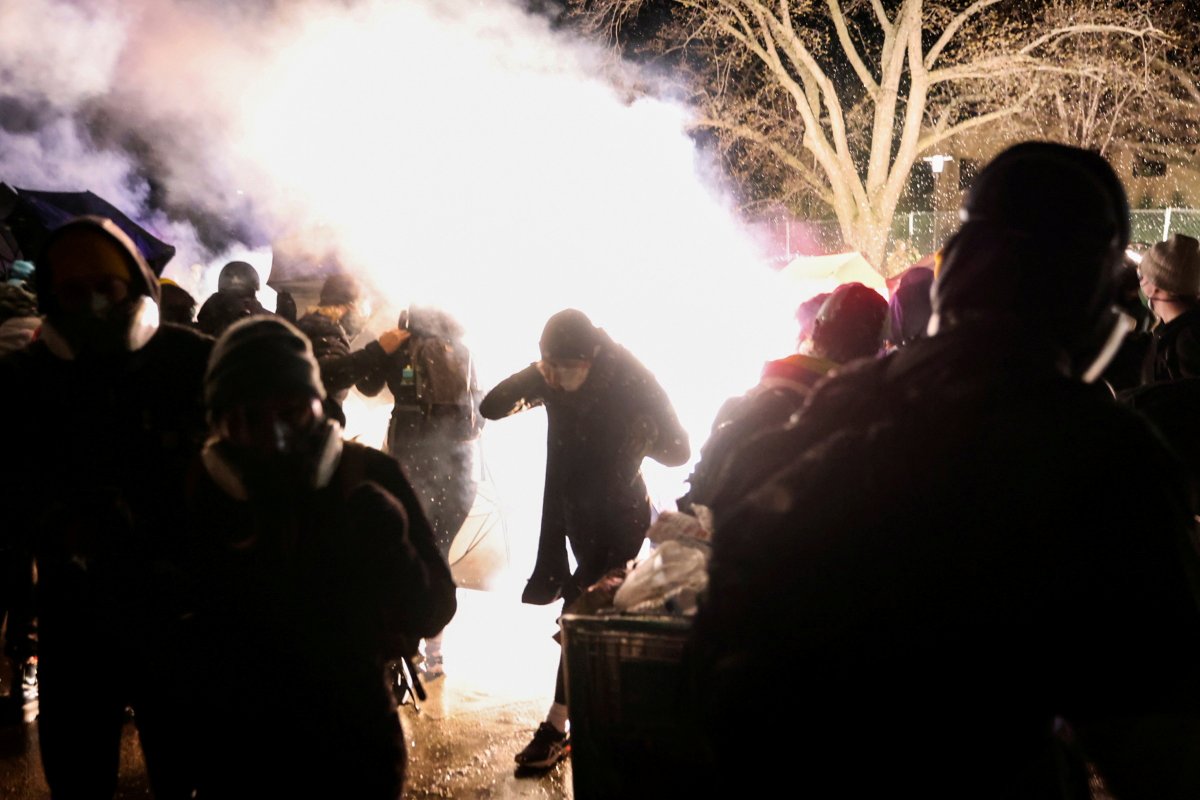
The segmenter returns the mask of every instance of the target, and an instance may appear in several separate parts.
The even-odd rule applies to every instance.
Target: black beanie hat
[[[960,214],[964,223],[943,249],[943,260],[933,288],[933,312],[942,317],[999,313],[1030,329],[1036,329],[1065,344],[1089,328],[1112,302],[1114,283],[1129,237],[1128,201],[1116,173],[1102,156],[1079,148],[1047,142],[1025,142],[1002,152],[979,173],[963,202]]]
[[[255,316],[240,321],[229,327],[217,341],[210,356],[204,382],[206,404],[210,418],[219,417],[234,405],[292,393],[307,393],[323,400],[325,395],[318,366],[309,341],[296,327],[280,318],[271,316]]]
[[[539,344],[543,358],[580,359],[593,359],[596,347],[600,342],[598,330],[584,313],[575,309],[567,309],[554,314],[546,323]]]

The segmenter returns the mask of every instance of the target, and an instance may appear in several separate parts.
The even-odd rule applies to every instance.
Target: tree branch
[[[946,27],[942,34],[931,48],[925,57],[924,63],[926,70],[931,70],[942,52],[963,25],[972,17],[984,9],[999,2],[1001,0],[977,0],[952,20]]]
[[[878,85],[863,61],[850,35],[846,20],[842,11],[839,0],[825,0],[831,14],[841,47],[863,85],[872,95],[878,91]]]

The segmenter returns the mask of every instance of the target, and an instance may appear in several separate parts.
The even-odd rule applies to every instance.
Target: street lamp
[[[923,157],[924,161],[928,163],[934,176],[934,191],[932,237],[932,247],[937,249],[940,245],[938,226],[940,206],[939,177],[943,172],[946,164],[955,159],[951,156],[942,153]]]

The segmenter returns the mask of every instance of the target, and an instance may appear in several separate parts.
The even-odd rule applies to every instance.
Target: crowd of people
[[[721,407],[677,507],[711,529],[712,559],[683,662],[680,713],[703,742],[677,787],[770,797],[783,778],[797,795],[867,797],[906,789],[928,797],[1184,798],[1200,793],[1200,696],[1191,673],[1200,647],[1200,241],[1178,233],[1136,257],[1129,252],[1129,208],[1120,180],[1100,155],[1067,146],[1030,141],[1004,151],[979,173],[962,202],[962,223],[930,267],[908,269],[887,298],[860,284],[846,284],[799,307],[796,351],[765,363],[760,383]],[[7,655],[24,670],[37,663],[41,760],[54,798],[113,796],[122,724],[132,709],[155,797],[398,796],[404,789],[406,748],[387,667],[425,647],[425,678],[441,676],[440,635],[457,610],[449,549],[475,498],[473,450],[484,424],[542,405],[548,418],[545,487],[536,561],[521,600],[568,604],[638,554],[654,512],[640,470],[645,458],[681,467],[692,450],[665,391],[647,368],[581,311],[567,308],[545,322],[539,360],[482,392],[458,322],[436,308],[412,307],[360,349],[366,297],[353,277],[335,274],[302,316],[286,296],[274,313],[257,303],[258,275],[242,261],[226,265],[217,292],[200,305],[174,282],[157,279],[126,234],[105,218],[79,218],[56,228],[28,270],[0,289],[0,393],[23,398],[21,415],[6,422],[0,498],[7,513],[0,548]],[[351,388],[395,398],[384,451],[344,440],[342,400]],[[569,754],[569,712],[561,662],[551,709],[515,762],[544,770]],[[784,748],[784,773],[767,753]]]

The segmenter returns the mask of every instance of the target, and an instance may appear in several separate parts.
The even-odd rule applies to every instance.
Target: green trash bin
[[[681,660],[692,619],[678,616],[590,615],[565,614],[560,621],[565,661],[565,677],[571,728],[571,756],[574,800],[655,796],[690,783],[699,750],[696,732],[681,719],[680,710],[683,689]]]

